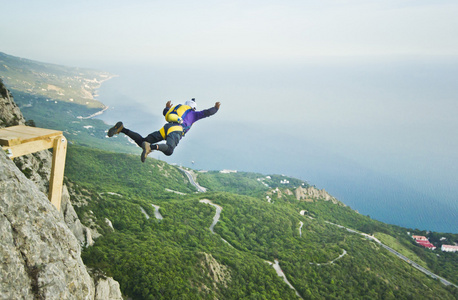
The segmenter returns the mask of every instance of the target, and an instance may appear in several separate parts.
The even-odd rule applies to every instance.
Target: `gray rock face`
[[[63,214],[65,222],[69,228],[73,233],[79,242],[81,246],[85,246],[87,240],[86,235],[86,229],[81,223],[70,201],[70,196],[66,185],[64,185],[63,188],[61,202],[61,210]]]
[[[48,149],[31,154],[15,158],[14,162],[19,169],[25,174],[27,178],[31,180],[36,184],[40,191],[47,195],[49,188],[49,180],[51,172],[52,160],[52,154]],[[17,106],[12,96],[5,86],[0,81],[0,128],[25,124],[25,120],[20,110]],[[70,198],[67,187],[64,184],[61,205],[61,209],[68,225],[79,241],[81,245],[85,244],[87,240],[85,232],[89,230],[82,225],[75,212],[70,202]]]
[[[108,278],[104,279],[100,279],[97,284],[96,289],[96,291],[95,300],[102,300],[106,299],[115,300],[123,300],[122,295],[120,291],[119,283],[111,278]]]
[[[43,193],[47,193],[49,186],[49,179],[51,170],[52,156],[48,149],[31,154],[19,157],[14,159],[15,163],[29,179],[36,183],[39,188]],[[1,128],[19,125],[24,125],[26,122],[21,111],[14,101],[13,97],[3,84],[4,83],[0,82],[0,128]]]
[[[1,260],[0,269],[0,299],[13,299],[15,296],[20,295],[25,299],[33,299],[32,286],[32,281],[28,274],[23,261],[21,252],[16,248],[13,236],[13,229],[7,218],[2,214],[0,214],[0,262]]]
[[[63,187],[61,214],[52,205],[47,197],[52,159],[51,153],[47,150],[14,159],[14,163],[0,150],[0,299],[107,299],[122,299],[119,284],[111,278],[97,280],[95,285],[81,259],[81,246],[93,245],[92,232],[81,223],[72,205],[67,187]],[[0,128],[25,124],[24,117],[0,79]],[[82,201],[75,199],[78,204]]]
[[[295,195],[297,200],[301,200],[303,199],[313,201],[310,199],[322,199],[325,201],[330,201],[335,204],[338,204],[339,202],[337,199],[327,193],[324,189],[320,190],[317,189],[313,187],[304,188],[302,187],[298,187],[294,192]]]
[[[19,169],[25,174],[28,179],[32,180],[43,193],[47,194],[49,189],[49,180],[51,172],[52,160],[52,153],[48,150],[44,150],[15,158],[14,157],[14,162]]]
[[[0,128],[17,125],[25,125],[25,120],[19,108],[14,101],[10,93],[0,80]]]
[[[62,216],[52,205],[45,195],[38,189],[36,185],[24,176],[4,153],[0,153],[0,166],[2,170],[0,174],[0,234],[1,238],[0,294],[5,299],[16,299],[20,294],[20,298],[31,299],[94,299],[95,291],[94,284],[81,259],[81,248],[76,238],[68,228]]]

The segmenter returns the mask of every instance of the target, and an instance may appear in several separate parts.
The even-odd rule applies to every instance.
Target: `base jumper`
[[[167,102],[165,107],[163,113],[168,123],[164,125],[161,129],[152,133],[145,137],[143,137],[139,134],[124,127],[123,123],[120,121],[116,123],[113,127],[108,130],[108,137],[110,137],[121,132],[130,137],[137,145],[143,149],[141,156],[141,161],[144,162],[149,153],[150,153],[154,150],[162,151],[165,155],[170,156],[181,139],[190,129],[194,122],[213,115],[219,110],[220,102],[216,102],[214,106],[208,109],[200,111],[196,111],[196,103],[194,98],[191,100],[186,101],[184,105],[179,104],[172,107],[171,101]],[[157,144],[159,142],[165,140],[165,143]]]

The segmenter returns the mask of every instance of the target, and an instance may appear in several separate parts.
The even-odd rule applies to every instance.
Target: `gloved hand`
[[[166,103],[166,108],[171,108],[172,106],[172,104],[170,100]]]
[[[219,110],[221,103],[220,102],[216,102],[215,104],[215,108],[217,108]]]

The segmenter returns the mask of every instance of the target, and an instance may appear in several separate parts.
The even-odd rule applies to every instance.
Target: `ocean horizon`
[[[458,189],[453,180],[442,177],[432,178],[425,166],[425,174],[411,174],[406,166],[413,165],[415,161],[402,162],[391,169],[383,166],[387,156],[378,150],[372,154],[356,144],[353,150],[350,142],[343,140],[342,132],[350,136],[360,129],[358,125],[332,124],[339,117],[338,111],[326,111],[319,117],[313,114],[317,109],[313,104],[325,110],[332,106],[334,97],[345,98],[347,102],[336,101],[337,108],[342,110],[342,105],[357,105],[348,99],[369,97],[373,88],[380,94],[380,85],[391,85],[386,82],[393,73],[380,65],[376,73],[367,72],[374,78],[370,85],[368,79],[362,83],[365,87],[360,90],[351,81],[360,79],[367,70],[360,64],[355,72],[350,66],[325,66],[307,65],[300,67],[254,67],[247,71],[247,67],[208,68],[186,67],[169,68],[162,66],[147,65],[143,66],[113,66],[105,69],[119,76],[104,82],[98,91],[98,100],[110,107],[97,117],[110,125],[122,120],[126,127],[145,135],[161,128],[165,122],[162,111],[168,99],[177,104],[195,97],[199,110],[211,107],[217,100],[222,103],[220,111],[210,118],[199,121],[182,140],[171,157],[152,152],[151,157],[199,170],[216,170],[229,169],[266,174],[282,174],[300,179],[325,190],[351,208],[376,220],[413,229],[458,233]],[[398,141],[386,150],[390,155],[402,155],[392,150],[405,146]],[[333,142],[332,126],[348,126],[348,131],[338,131]],[[406,85],[393,85],[394,93],[405,94]],[[370,133],[366,138],[368,145],[386,137],[380,136],[373,140]],[[388,96],[382,93],[382,100],[374,99],[374,104],[383,108],[383,98]],[[441,173],[451,175],[457,169],[453,166]],[[348,90],[348,94],[338,94],[341,89]],[[414,80],[409,86],[422,83]],[[398,68],[407,72],[408,68],[403,66]],[[319,119],[328,116],[328,121]],[[325,123],[332,123],[329,129]],[[303,97],[308,99],[304,105]]]

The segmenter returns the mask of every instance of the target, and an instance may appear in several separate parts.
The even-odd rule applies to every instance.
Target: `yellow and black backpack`
[[[191,107],[186,105],[179,104],[170,108],[168,112],[166,113],[165,118],[167,122],[177,123],[182,124],[183,120],[183,119],[186,115],[192,109]]]

